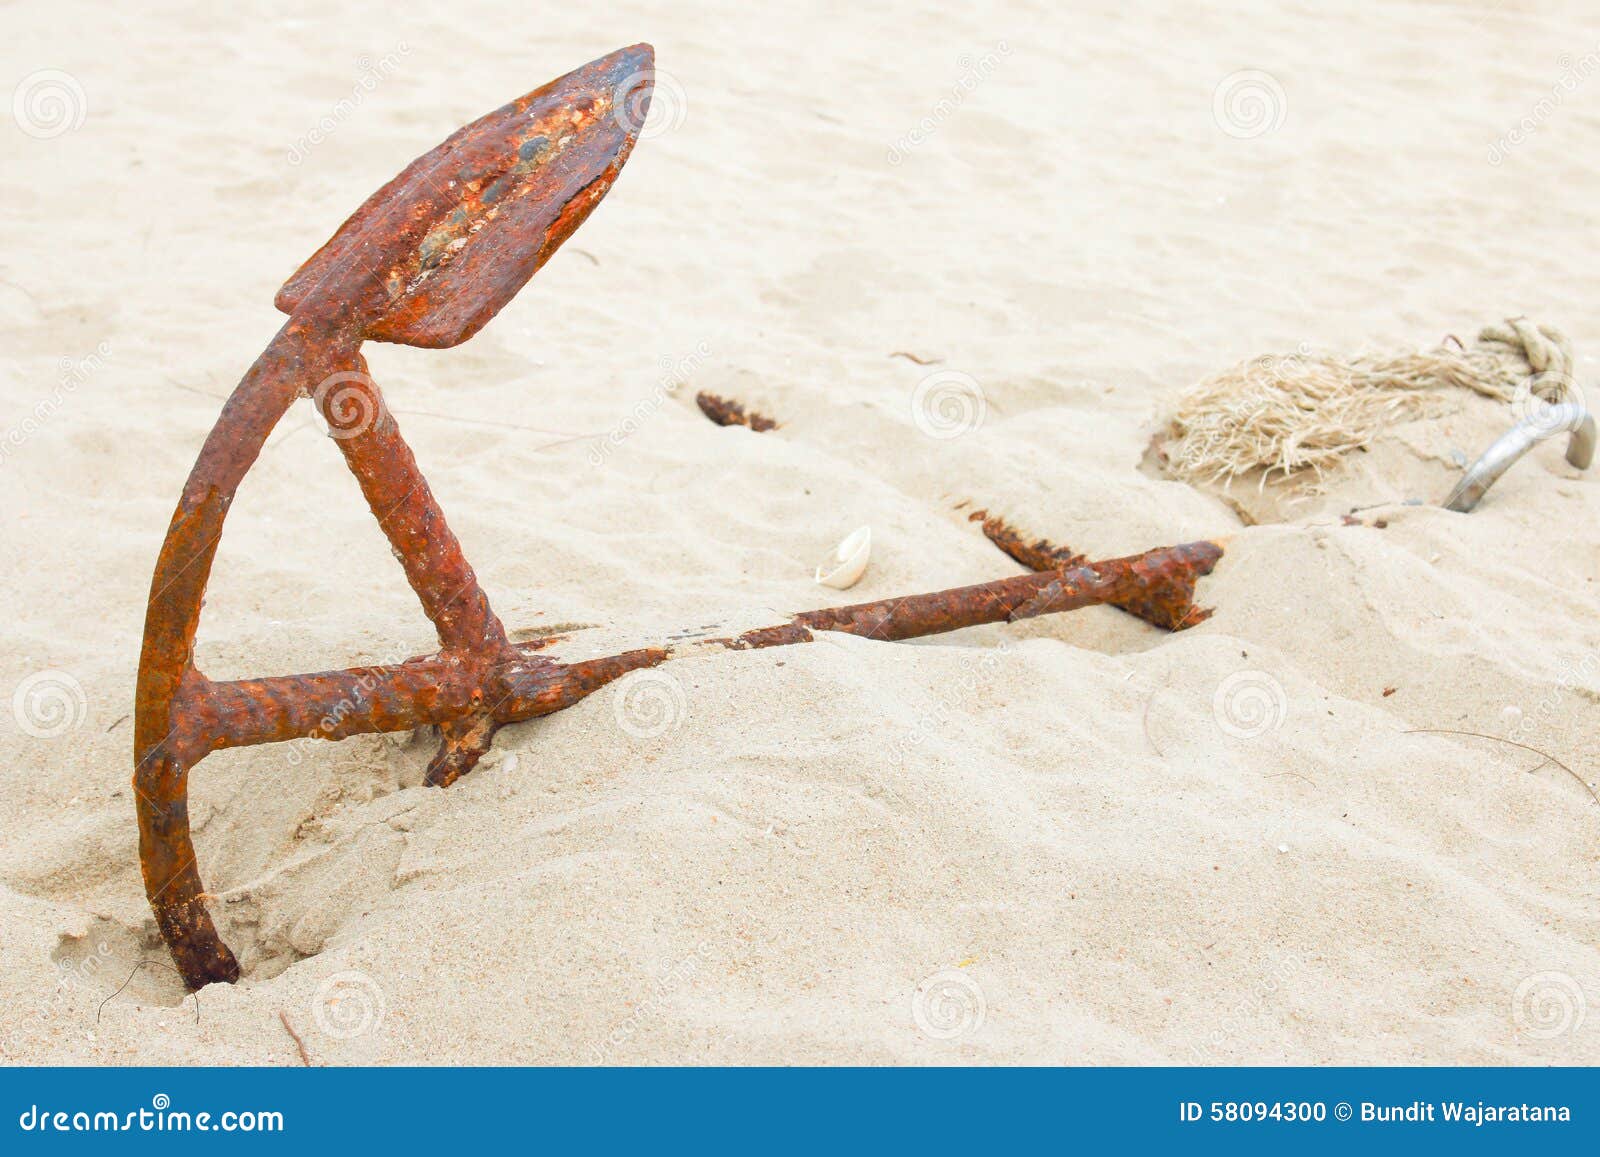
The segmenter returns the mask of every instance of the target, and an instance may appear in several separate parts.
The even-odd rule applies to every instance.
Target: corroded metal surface
[[[467,340],[501,309],[584,220],[610,187],[631,152],[647,111],[653,77],[653,51],[642,43],[590,63],[461,128],[375,193],[281,289],[275,304],[292,316],[313,296],[327,300],[335,289],[364,315],[364,335],[369,339],[442,348]]]
[[[969,521],[981,521],[984,534],[1005,553],[1031,570],[1044,571],[1085,562],[1085,557],[1069,548],[1057,546],[1044,539],[1029,540],[1003,519],[979,510],[969,516]]]
[[[446,651],[393,664],[311,674],[221,682],[193,674],[175,704],[183,726],[169,739],[168,748],[195,760],[212,750],[305,738],[329,739],[486,719],[498,725],[526,720],[568,707],[622,675],[711,647],[741,650],[811,642],[817,632],[838,632],[895,642],[984,624],[1013,621],[1121,600],[1144,591],[1192,589],[1195,579],[1211,572],[1222,551],[1213,543],[1200,542],[1153,550],[1143,554],[946,590],[801,613],[784,622],[730,636],[706,638],[699,631],[677,636],[689,646],[673,643],[567,664],[541,654],[546,641],[509,645],[494,658],[475,666]]]
[[[1143,586],[1124,595],[1106,601],[1127,612],[1165,629],[1175,631],[1191,627],[1210,617],[1212,610],[1193,605],[1194,585],[1192,576],[1172,573],[1152,585]],[[1066,547],[1057,546],[1044,539],[1029,539],[1001,518],[988,515],[986,511],[978,511],[969,516],[970,521],[981,521],[984,534],[1001,550],[1023,565],[1038,573],[1086,563],[1086,557]]]
[[[187,775],[206,754],[225,748],[309,738],[327,740],[436,725],[443,739],[426,778],[442,788],[472,769],[500,726],[560,711],[631,671],[658,665],[688,651],[739,650],[807,642],[827,630],[893,641],[1111,601],[1184,626],[1195,620],[1194,581],[1211,570],[1221,551],[1201,542],[1097,564],[1039,554],[1040,572],[953,590],[808,612],[773,626],[719,638],[688,634],[669,644],[564,664],[545,653],[555,639],[513,645],[488,601],[359,353],[365,339],[444,347],[467,339],[492,317],[580,223],[609,188],[634,144],[648,105],[653,56],[640,44],[591,63],[462,129],[378,191],[284,287],[277,301],[290,317],[227,401],[183,490],[152,579],[136,695],[135,775],[142,870],[151,907],[188,986],[238,979],[240,967],[212,923],[189,832]],[[439,637],[439,652],[395,664],[271,678],[213,682],[195,667],[193,648],[203,597],[228,507],[274,426],[300,396],[312,396]]]
[[[777,428],[778,422],[753,410],[747,410],[745,406],[737,401],[725,398],[707,391],[700,391],[696,397],[697,405],[708,418],[719,426],[744,426],[756,432],[766,432]]]

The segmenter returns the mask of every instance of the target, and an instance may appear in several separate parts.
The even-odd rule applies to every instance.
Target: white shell
[[[854,585],[863,575],[868,564],[871,548],[871,530],[869,526],[863,526],[858,528],[841,541],[816,569],[815,582],[834,589],[844,590]]]

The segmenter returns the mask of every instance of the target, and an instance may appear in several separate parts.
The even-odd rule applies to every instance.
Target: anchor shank
[[[443,648],[486,654],[505,649],[507,637],[418,465],[358,351],[354,356],[354,372],[335,374],[313,394],[335,440],[438,635]]]

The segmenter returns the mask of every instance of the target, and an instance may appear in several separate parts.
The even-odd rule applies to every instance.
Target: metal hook
[[[1595,419],[1581,402],[1568,402],[1553,406],[1537,415],[1525,418],[1493,443],[1466,472],[1443,504],[1445,509],[1463,513],[1472,511],[1489,489],[1510,467],[1538,442],[1563,431],[1571,432],[1566,455],[1567,462],[1581,470],[1588,469],[1594,458],[1597,436]]]

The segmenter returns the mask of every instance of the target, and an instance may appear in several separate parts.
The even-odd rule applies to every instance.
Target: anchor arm
[[[192,987],[215,980],[232,981],[239,975],[237,961],[218,936],[205,905],[189,829],[187,801],[187,773],[198,756],[179,751],[176,742],[185,724],[174,710],[183,688],[200,679],[193,662],[193,648],[204,592],[228,510],[242,478],[258,456],[269,434],[301,391],[353,353],[353,345],[336,331],[291,317],[234,390],[207,439],[186,484],[164,542],[151,585],[136,692],[133,781],[140,832],[141,869],[152,909],[181,971]]]
[[[1209,573],[1222,553],[1214,543],[1200,542],[1153,550],[1140,555],[1017,576],[971,586],[800,613],[783,623],[728,636],[679,634],[674,643],[565,664],[540,653],[550,640],[510,646],[500,657],[477,669],[448,653],[413,658],[403,663],[312,674],[223,682],[196,679],[186,686],[175,713],[187,723],[178,749],[195,759],[212,750],[305,738],[336,740],[355,735],[486,719],[501,725],[547,715],[570,706],[631,671],[710,651],[754,649],[811,642],[818,632],[839,632],[886,641],[902,641],[984,624],[1019,620],[1106,603],[1116,604],[1142,591],[1160,590],[1184,601],[1169,610],[1178,619],[1190,608],[1195,579]]]

